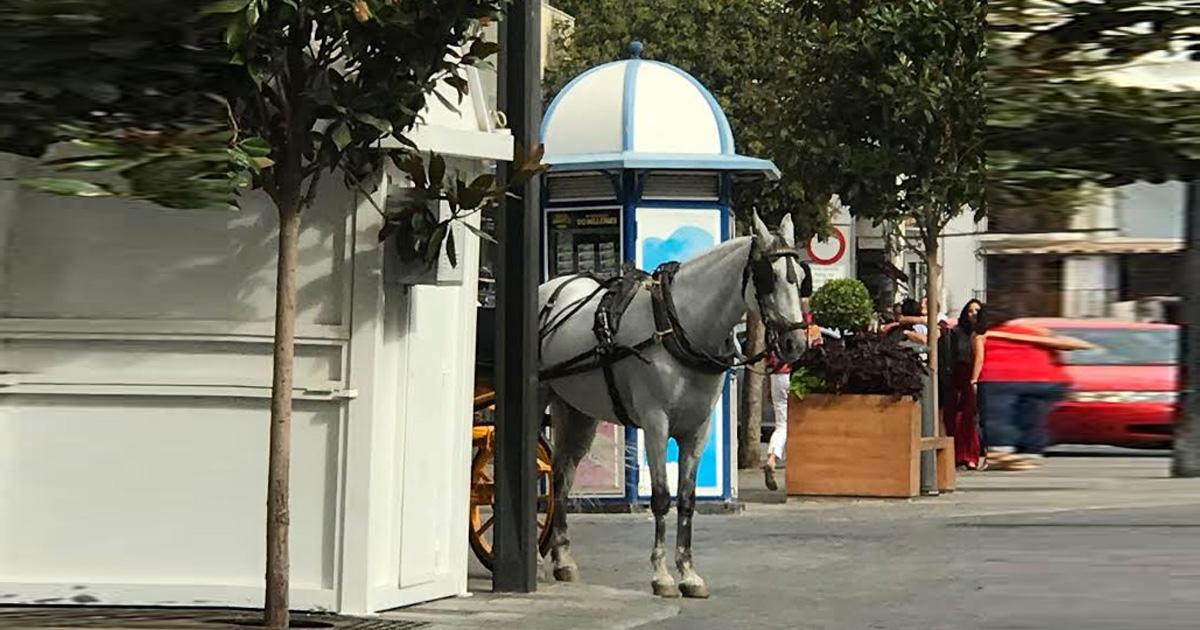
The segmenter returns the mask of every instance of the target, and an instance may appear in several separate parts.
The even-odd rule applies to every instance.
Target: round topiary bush
[[[810,305],[816,323],[827,328],[850,332],[863,332],[869,327],[875,306],[866,287],[859,279],[836,279],[826,283],[811,296]]]

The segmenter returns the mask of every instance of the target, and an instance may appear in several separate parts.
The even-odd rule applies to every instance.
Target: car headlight
[[[1162,392],[1100,391],[1085,391],[1081,392],[1073,392],[1069,399],[1075,402],[1096,403],[1165,403],[1172,404],[1176,402],[1178,398],[1177,392],[1172,391]]]

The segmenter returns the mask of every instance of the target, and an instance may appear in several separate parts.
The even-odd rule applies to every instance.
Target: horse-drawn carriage
[[[494,474],[495,446],[494,412],[496,396],[493,383],[495,323],[494,309],[478,308],[476,373],[469,523],[469,542],[478,560],[489,570],[493,569],[494,551],[492,541],[495,519],[495,478]],[[552,517],[554,508],[554,492],[549,443],[543,434],[538,441],[538,539],[540,551],[544,554],[549,550]]]

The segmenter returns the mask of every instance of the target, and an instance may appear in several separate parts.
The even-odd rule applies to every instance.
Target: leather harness
[[[613,366],[631,356],[650,364],[642,353],[660,342],[677,361],[693,371],[709,374],[721,374],[731,368],[755,363],[776,350],[779,334],[805,326],[799,322],[767,322],[767,349],[756,355],[740,361],[733,350],[715,355],[694,345],[680,322],[671,290],[680,262],[666,262],[650,274],[629,266],[618,276],[604,280],[589,273],[575,274],[557,287],[539,313],[539,338],[543,340],[558,329],[599,295],[600,299],[594,316],[593,330],[597,343],[595,347],[564,361],[539,371],[539,379],[544,382],[584,373],[598,369],[602,372],[608,394],[619,422],[627,427],[633,424],[617,386]],[[761,249],[755,236],[743,275],[742,291],[753,282],[761,311],[772,292],[776,280],[772,266],[775,259],[784,258],[788,261],[788,281],[797,283],[793,261],[801,261],[800,253],[791,248]],[[616,341],[621,319],[636,295],[643,287],[650,292],[655,330],[649,338],[631,346]],[[565,288],[581,278],[597,281],[597,288],[553,318],[551,311]],[[800,262],[806,273],[808,267]]]

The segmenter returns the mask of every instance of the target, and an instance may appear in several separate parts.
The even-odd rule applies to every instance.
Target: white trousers
[[[774,429],[769,441],[768,454],[773,455],[779,460],[785,459],[785,455],[787,436],[788,398],[790,387],[790,374],[771,374],[770,379],[770,392],[775,421]]]

